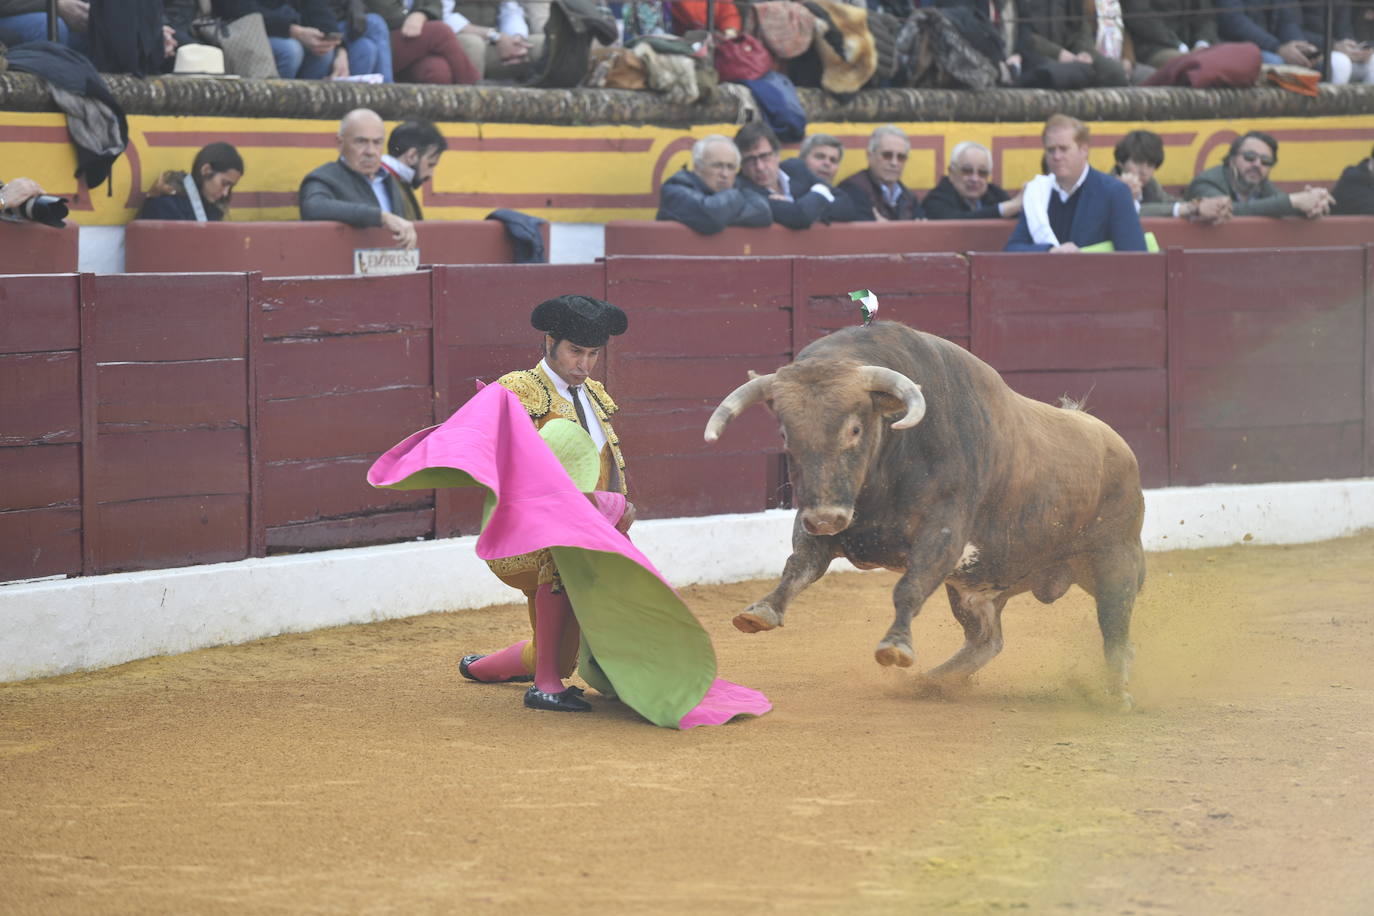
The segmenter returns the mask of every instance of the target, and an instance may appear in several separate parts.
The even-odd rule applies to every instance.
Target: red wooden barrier
[[[69,275],[7,277],[0,284],[0,545],[0,581],[81,572],[81,474],[80,327],[78,277]]]
[[[79,240],[79,228],[71,222],[61,229],[31,222],[0,221],[0,275],[13,274],[36,274],[73,273],[78,270]]]
[[[259,271],[268,276],[344,275],[354,274],[353,255],[355,249],[395,247],[391,234],[383,229],[358,229],[336,222],[204,222],[136,220],[125,226],[125,270],[131,272]],[[422,222],[417,224],[421,264],[453,264],[514,263],[514,250],[502,224],[495,220]],[[548,224],[543,227],[546,253],[548,249]]]
[[[1244,483],[1360,476],[1367,467],[1364,451],[1369,422],[1367,348],[1369,308],[1365,267],[1367,249],[1344,248],[1270,252],[1260,259],[1241,252],[1169,252],[1178,295],[1170,295],[1170,419],[1172,483],[1182,485],[1218,482]]]
[[[762,256],[802,256],[926,252],[1001,252],[1015,225],[1014,220],[956,220],[816,225],[807,230],[796,231],[777,226],[762,228],[731,227],[716,235],[704,236],[679,223],[637,220],[609,221],[605,233],[605,255]],[[1155,233],[1161,246],[1197,248],[1318,247],[1374,243],[1374,217],[1330,217],[1314,221],[1292,218],[1244,217],[1219,226],[1204,226],[1177,219],[1152,218],[1141,221],[1146,231]]]
[[[1145,486],[1156,487],[1168,484],[1166,260],[1162,255],[1125,255],[1112,257],[1090,254],[1028,256],[1019,254],[987,253],[972,255],[971,309],[973,316],[972,351],[999,371],[1010,386],[1023,395],[1056,404],[1061,396],[1086,401],[1086,408],[1117,430],[1136,452]]]

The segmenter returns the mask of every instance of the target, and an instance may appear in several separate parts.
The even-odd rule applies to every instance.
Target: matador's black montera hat
[[[532,326],[548,334],[557,340],[566,339],[580,347],[600,347],[605,345],[610,336],[616,336],[626,332],[628,320],[624,311],[608,302],[583,295],[569,294],[546,300],[535,307],[531,315]]]

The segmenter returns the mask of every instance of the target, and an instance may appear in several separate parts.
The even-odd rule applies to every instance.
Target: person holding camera
[[[233,145],[217,141],[206,146],[197,153],[189,173],[174,171],[164,172],[150,190],[135,219],[218,221],[223,219],[233,188],[242,178],[244,171],[243,159]]]
[[[17,222],[32,221],[60,228],[65,226],[64,219],[68,212],[65,199],[46,194],[40,185],[31,179],[20,177],[5,183],[0,183],[0,219]]]

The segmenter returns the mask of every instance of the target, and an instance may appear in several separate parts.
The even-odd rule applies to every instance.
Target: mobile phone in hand
[[[338,41],[342,40],[342,33],[337,31],[332,32],[326,32],[324,35],[324,39],[328,41]]]

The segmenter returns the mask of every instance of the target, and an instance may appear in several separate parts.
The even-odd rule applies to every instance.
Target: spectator
[[[1013,198],[1005,190],[990,182],[991,168],[991,153],[982,145],[968,140],[956,145],[952,152],[948,173],[924,199],[922,205],[928,220],[1016,218],[1021,211],[1021,197],[1019,193]]]
[[[1313,68],[1319,63],[1320,55],[1319,49],[1305,39],[1302,31],[1300,14],[1296,0],[1215,0],[1218,20],[1218,34],[1223,41],[1253,43],[1260,48],[1263,62],[1275,65],[1285,64]]]
[[[1370,66],[1372,50],[1355,38],[1355,27],[1350,3],[1337,1],[1332,6],[1332,48],[1330,64],[1330,80],[1332,84],[1365,83],[1374,83],[1374,66]],[[1306,41],[1320,49],[1326,46],[1326,8],[1324,4],[1304,4],[1301,9],[1302,30]]]
[[[1300,215],[1316,219],[1329,212],[1332,202],[1331,194],[1323,188],[1309,186],[1302,191],[1287,194],[1269,182],[1270,171],[1277,162],[1278,143],[1271,135],[1251,130],[1234,141],[1222,163],[1197,175],[1187,189],[1186,195],[1189,199],[1223,195],[1232,201],[1232,213],[1237,216],[1280,216]]]
[[[849,195],[833,191],[844,153],[843,142],[828,134],[814,134],[807,137],[801,145],[799,157],[782,161],[781,168],[787,175],[790,182],[800,187],[818,179],[834,192],[834,198],[829,207],[824,219],[829,222],[850,222],[865,219],[864,214]]]
[[[1082,0],[1026,0],[1020,7],[1022,19],[1027,30],[1024,68],[1036,87],[1060,89],[1124,86],[1129,84],[1122,60],[1102,55],[1095,47],[1095,17],[1090,15]],[[1053,64],[1079,64],[1084,66],[1076,68],[1055,68]],[[1042,64],[1052,65],[1045,69]]]
[[[48,38],[47,21],[47,0],[0,0],[0,43],[15,45]],[[58,43],[83,51],[86,46],[86,34],[88,29],[90,5],[86,0],[57,0],[58,23]]]
[[[768,203],[774,222],[792,229],[805,229],[824,216],[835,199],[835,192],[808,171],[802,169],[796,194],[792,188],[792,180],[789,174],[781,170],[779,154],[780,142],[775,132],[765,121],[755,120],[746,124],[737,132],[734,142],[740,153],[740,174],[736,182],[738,188],[764,198]]]
[[[1211,0],[1123,0],[1123,10],[1126,29],[1132,41],[1136,61],[1157,69],[1181,54],[1203,49],[1219,43],[1216,19]]]
[[[878,221],[923,219],[924,215],[914,194],[900,180],[910,155],[910,141],[906,134],[893,124],[877,127],[871,134],[867,149],[868,166],[866,170],[851,176],[842,183],[838,190],[848,195],[860,212],[859,219],[863,221]]]
[[[692,170],[684,168],[664,182],[657,219],[681,222],[698,232],[707,235],[719,232],[728,226],[769,226],[773,220],[767,199],[733,186],[740,167],[740,153],[732,141],[722,135],[710,135],[697,141],[692,148]]]
[[[222,220],[233,190],[244,174],[244,163],[235,147],[225,142],[215,142],[204,147],[195,155],[190,173],[175,171],[164,172],[150,190],[135,219],[180,220],[205,222]]]
[[[402,217],[405,205],[404,192],[391,173],[381,167],[384,127],[381,117],[369,109],[355,109],[347,114],[340,123],[338,135],[340,159],[320,166],[308,174],[302,182],[299,194],[301,219],[340,221],[359,228],[382,227],[390,231],[400,247],[413,248],[416,244],[416,231],[412,222]]]
[[[0,212],[8,211],[16,214],[30,199],[44,195],[45,191],[32,179],[21,177],[13,179],[8,182],[0,182]]]
[[[391,83],[394,79],[392,60],[390,30],[384,18],[375,12],[369,12],[345,0],[324,0],[329,4],[336,30],[343,36],[343,45],[336,50],[334,62],[329,77],[334,78],[372,74],[380,75],[382,83]]]
[[[1333,191],[1334,204],[1331,213],[1341,215],[1374,215],[1374,151],[1371,156],[1360,162],[1345,169]]]
[[[441,0],[367,0],[368,8],[384,20],[390,32],[390,53],[394,78],[402,82],[445,85],[454,84],[470,85],[479,81],[478,73],[462,49],[453,31],[441,19],[442,11]]]
[[[1067,253],[1107,241],[1111,242],[1116,251],[1147,251],[1144,235],[1130,192],[1122,182],[1089,166],[1090,130],[1082,122],[1062,114],[1055,114],[1047,121],[1042,136],[1049,175],[1035,176],[1024,188],[1022,212],[1015,229],[1004,250]]]
[[[444,18],[457,35],[460,45],[472,64],[480,79],[520,80],[530,75],[533,61],[539,58],[544,42],[544,26],[548,18],[548,4],[534,0],[501,0],[499,5],[489,0],[455,0],[453,11]]]
[[[1142,130],[1130,131],[1114,148],[1115,173],[1130,188],[1141,217],[1168,217],[1185,218],[1206,223],[1223,222],[1231,217],[1231,200],[1223,195],[1181,201],[1166,193],[1155,177],[1155,172],[1163,163],[1164,151],[1162,138],[1154,132]]]
[[[446,140],[434,124],[427,121],[407,121],[393,129],[388,142],[388,153],[382,157],[382,167],[394,177],[402,192],[404,208],[401,216],[412,221],[423,221],[423,213],[415,194],[433,175],[442,154],[447,148]]]
[[[230,21],[254,13],[262,14],[279,75],[284,78],[319,79],[334,75],[348,75],[347,51],[339,61],[336,53],[342,42],[342,35],[328,0],[217,0],[216,9],[223,18]]]

